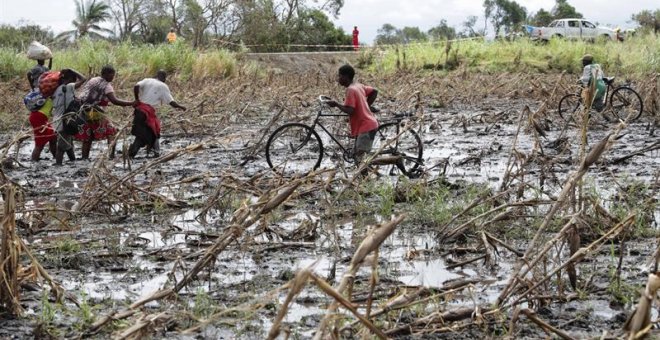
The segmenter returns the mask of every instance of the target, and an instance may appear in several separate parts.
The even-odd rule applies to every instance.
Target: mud
[[[95,142],[91,161],[69,162],[58,168],[47,159],[35,164],[29,160],[32,144],[30,140],[9,151],[16,158],[3,173],[23,188],[22,212],[17,216],[20,233],[47,270],[70,293],[86,304],[96,318],[110,311],[124,307],[162,287],[171,286],[224,230],[232,213],[244,199],[255,200],[258,184],[241,185],[258,176],[271,176],[262,149],[254,150],[276,112],[263,107],[264,115],[235,119],[217,135],[179,133],[173,121],[161,140],[165,152],[200,143],[204,146],[199,151],[186,153],[137,175],[132,184],[149,188],[168,199],[186,202],[182,209],[154,203],[140,207],[113,201],[88,214],[74,213],[87,183],[107,145]],[[578,159],[579,129],[572,125],[563,133],[564,123],[551,111],[542,120],[544,137],[536,138],[537,133],[523,121],[523,128],[517,136],[519,114],[527,107],[534,113],[542,101],[491,97],[475,105],[426,106],[423,128],[418,131],[424,142],[424,163],[428,170],[422,179],[410,180],[389,175],[370,179],[360,197],[331,208],[322,203],[327,197],[318,191],[281,207],[261,223],[266,232],[252,231],[250,242],[234,243],[178,295],[178,299],[151,302],[145,306],[147,311],[172,310],[180,317],[151,331],[154,337],[185,338],[180,332],[227,308],[242,306],[193,334],[206,338],[264,338],[287,292],[277,289],[293,278],[295,271],[312,265],[315,273],[333,283],[345,271],[353,251],[365,235],[366,226],[389,220],[389,214],[413,213],[413,204],[395,201],[391,210],[383,208],[384,198],[376,192],[387,186],[403,186],[411,182],[429,183],[443,178],[459,192],[477,183],[482,190],[500,188],[516,134],[518,154],[524,155],[539,147],[556,161],[547,166],[540,157],[527,166],[525,178],[551,196],[556,195]],[[447,283],[473,279],[469,288],[453,295],[400,313],[390,322],[407,323],[435,308],[492,304],[509,277],[516,256],[503,248],[492,263],[477,261],[450,269],[446,267],[475,257],[468,243],[445,241],[439,227],[410,219],[385,241],[379,252],[377,301],[379,305],[404,290],[422,286],[439,292]],[[579,338],[618,334],[651,268],[646,264],[656,248],[654,237],[634,239],[625,243],[613,242],[579,264],[585,290],[574,291],[564,282],[558,298],[529,303],[543,319]],[[620,189],[638,183],[657,187],[660,151],[656,150],[614,165],[612,161],[660,141],[652,127],[652,120],[647,118],[628,126],[612,149],[590,171],[587,181],[590,190],[599,194],[605,207],[611,207]],[[43,332],[58,337],[80,336],[90,324],[72,302],[59,305],[39,286],[33,285],[21,295],[25,318],[0,320],[0,338],[22,338]],[[330,299],[310,286],[297,297],[285,319],[285,327],[292,336],[304,338],[312,336]],[[506,336],[505,324],[494,320],[453,332],[444,330],[418,335],[439,338]],[[120,157],[105,164],[117,179],[149,161],[143,153],[129,165]],[[624,251],[621,280],[628,284],[622,298],[616,300],[611,292],[611,271],[617,268],[620,248]],[[613,125],[595,114],[587,135],[591,146],[607,135]],[[525,222],[512,224],[517,236],[503,234],[521,253],[532,230],[525,230]],[[367,294],[371,272],[365,266],[355,278],[354,298],[358,300]],[[543,331],[525,322],[517,327],[515,337],[543,337]],[[241,190],[223,190],[212,208],[205,211],[205,203],[223,183],[235,183]],[[132,322],[118,321],[95,337],[110,337],[113,331],[131,326]],[[660,212],[656,209],[646,228],[648,235],[657,235]],[[118,151],[131,139],[118,141]],[[530,190],[525,196],[541,195]],[[337,166],[331,160],[323,166]]]

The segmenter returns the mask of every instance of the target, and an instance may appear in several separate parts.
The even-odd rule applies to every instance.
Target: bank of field
[[[119,71],[120,77],[130,79],[153,75],[157,70],[162,69],[184,80],[213,78],[219,79],[231,76],[235,73],[237,65],[236,54],[227,50],[219,49],[196,50],[187,45],[182,43],[170,45],[135,45],[128,43],[113,44],[105,41],[96,41],[82,40],[76,46],[54,51],[53,69],[73,68],[87,74],[98,73],[103,65],[111,64]],[[34,65],[34,61],[28,60],[24,52],[6,48],[0,48],[0,78],[5,81],[15,78],[23,78],[25,73]]]
[[[546,44],[523,39],[512,41],[484,41],[479,39],[451,41],[442,41],[385,47],[365,48],[359,53],[356,64],[372,74],[389,74],[399,71],[448,71],[460,69],[476,72],[530,72],[534,73],[565,72],[574,74],[580,72],[580,57],[586,53],[594,55],[596,61],[602,64],[608,74],[639,76],[654,74],[660,70],[660,37],[655,35],[645,35],[631,38],[623,43],[613,42],[589,42],[566,40],[554,40]],[[195,80],[212,78],[221,79],[236,75],[238,68],[255,66],[241,62],[243,53],[219,49],[209,49],[197,50],[183,43],[171,45],[134,45],[128,42],[117,44],[101,41],[83,40],[75,46],[55,51],[54,69],[73,68],[85,73],[97,73],[103,65],[110,64],[116,67],[124,78],[137,78],[154,73],[157,69],[163,69],[185,80]],[[24,73],[33,65],[33,61],[28,60],[23,51],[0,47],[0,79],[4,81],[24,77]]]
[[[498,72],[553,73],[565,72],[573,74],[581,72],[580,58],[587,53],[592,54],[597,62],[603,66],[607,74],[612,74],[638,77],[654,74],[660,70],[660,36],[645,35],[631,38],[623,43],[598,41],[594,43],[581,41],[558,39],[543,43],[526,40],[485,42],[481,40],[465,40],[396,46],[384,49],[380,59],[375,51],[367,50],[362,53],[360,61],[372,71],[379,73],[391,73],[400,70],[441,70],[448,71],[459,69],[478,72],[500,73]]]

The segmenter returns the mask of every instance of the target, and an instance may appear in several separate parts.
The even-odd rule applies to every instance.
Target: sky
[[[443,19],[458,30],[462,30],[461,24],[471,15],[480,16],[476,28],[484,28],[482,0],[345,0],[345,4],[337,18],[333,18],[334,23],[350,34],[354,26],[358,26],[361,42],[371,43],[382,25],[389,23],[400,29],[406,26],[416,26],[425,31],[436,25]],[[71,23],[75,14],[74,0],[0,0],[0,24],[10,24],[15,25],[25,21],[52,28],[56,33],[72,29]],[[588,19],[601,25],[626,28],[630,28],[636,26],[631,20],[631,15],[645,9],[660,9],[660,0],[620,0],[616,1],[596,0],[569,0],[568,2]],[[542,8],[550,11],[556,0],[516,0],[529,12],[535,12]]]

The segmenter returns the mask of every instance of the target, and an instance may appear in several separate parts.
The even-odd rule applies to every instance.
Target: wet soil
[[[154,203],[141,206],[112,203],[85,214],[70,214],[82,201],[81,195],[107,145],[95,142],[91,161],[66,162],[62,167],[51,166],[52,160],[29,161],[32,141],[21,143],[14,162],[5,163],[4,174],[23,188],[22,211],[17,217],[20,233],[46,269],[70,293],[90,306],[93,315],[99,316],[128,304],[164,286],[171,286],[225,229],[228,219],[244,198],[254,199],[255,186],[245,185],[246,193],[234,190],[218,191],[223,183],[247,183],[256,176],[271,176],[262,150],[252,153],[273,113],[239,119],[218,135],[178,133],[175,123],[162,137],[164,153],[201,142],[200,151],[186,153],[135,176],[132,183],[186,204],[178,209]],[[282,207],[261,223],[267,232],[254,232],[249,242],[233,244],[174,301],[150,302],[145,309],[152,311],[175,308],[181,315],[173,323],[153,330],[153,337],[184,337],[179,332],[230,306],[261,306],[220,318],[195,334],[203,338],[264,338],[287,292],[276,290],[291,279],[297,270],[312,265],[316,274],[333,282],[342,275],[369,225],[390,219],[386,213],[379,213],[384,201],[375,188],[418,182],[428,183],[441,178],[461,189],[473,184],[496,190],[500,186],[518,127],[518,117],[527,105],[534,112],[541,103],[532,100],[488,98],[479,104],[447,108],[426,108],[424,127],[419,131],[424,143],[425,177],[411,180],[390,175],[369,179],[361,199],[350,199],[332,209],[322,204],[326,196],[315,192]],[[393,322],[406,323],[434,309],[492,303],[508,279],[516,256],[503,248],[493,263],[475,262],[447,270],[447,266],[475,257],[468,251],[458,251],[462,243],[444,241],[438,227],[417,222],[413,217],[397,228],[380,249],[377,300],[381,304],[407,288],[422,287],[438,290],[457,280],[474,280],[472,287],[449,298],[398,314]],[[650,269],[646,264],[657,247],[650,236],[625,243],[621,279],[629,289],[619,299],[612,297],[610,273],[617,267],[621,243],[612,243],[580,264],[581,279],[585,290],[574,291],[565,283],[558,294],[568,302],[549,299],[544,303],[532,304],[541,318],[579,338],[618,334]],[[660,151],[656,150],[613,165],[612,161],[660,141],[647,118],[628,126],[612,149],[591,169],[587,181],[591,189],[599,193],[607,206],[621,187],[636,183],[657,185]],[[25,310],[23,319],[0,319],[0,338],[22,338],[42,333],[64,338],[81,334],[90,323],[84,320],[79,308],[68,302],[59,306],[37,285],[22,289],[21,302]],[[529,165],[526,180],[537,185],[544,177],[543,190],[555,196],[570,172],[575,170],[578,151],[579,130],[573,125],[563,132],[564,125],[554,114],[541,119],[545,136],[539,138],[545,156],[557,159],[549,169],[540,160]],[[305,338],[311,336],[330,300],[316,288],[308,287],[297,297],[284,321],[290,335]],[[507,335],[501,323],[493,321],[456,332],[440,331],[420,337],[456,339]],[[142,153],[128,166],[120,157],[105,164],[117,179],[151,160]],[[521,156],[535,150],[535,132],[524,123],[515,148]],[[595,115],[587,137],[591,146],[608,134],[612,124]],[[369,268],[362,268],[355,279],[354,297],[366,295],[371,275]],[[525,252],[526,239],[534,230],[524,230],[524,223],[512,226],[519,229],[518,236],[500,235]],[[525,322],[517,327],[516,337],[542,337],[545,333]],[[413,214],[414,205],[396,202],[389,212]],[[132,322],[118,322],[96,336],[109,337],[112,331],[130,326]],[[660,221],[660,213],[656,210],[648,228],[654,236]],[[207,211],[203,211],[208,198],[220,192],[219,200]],[[337,162],[327,161],[325,167],[337,166]],[[127,140],[118,142],[119,151]],[[111,183],[114,178],[99,178]]]

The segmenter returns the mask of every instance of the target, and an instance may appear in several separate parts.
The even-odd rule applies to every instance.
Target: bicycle
[[[631,122],[639,118],[643,111],[643,103],[640,95],[627,84],[614,87],[614,81],[615,77],[604,77],[603,79],[607,86],[606,92],[604,96],[604,102],[606,105],[599,109],[595,108],[597,112],[601,112],[609,108],[618,119],[627,120]],[[578,94],[568,94],[561,98],[559,102],[559,114],[563,120],[567,121],[571,119],[575,113],[583,110],[584,106],[581,94],[578,91]],[[607,104],[609,100],[609,107]]]
[[[318,168],[321,164],[325,150],[323,142],[316,129],[318,127],[329,136],[331,141],[338,146],[342,153],[343,160],[349,163],[354,163],[352,148],[346,146],[325,126],[321,120],[328,117],[348,117],[348,114],[324,113],[325,103],[331,98],[319,95],[319,109],[311,126],[301,123],[287,123],[276,129],[270,136],[266,145],[266,160],[271,169],[284,176],[304,175]],[[379,151],[371,164],[391,166],[389,174],[394,175],[399,171],[409,177],[416,177],[422,164],[423,145],[419,135],[411,129],[404,126],[412,114],[398,114],[380,124],[377,130],[372,150]],[[390,158],[391,163],[378,163],[376,156],[382,160]]]

